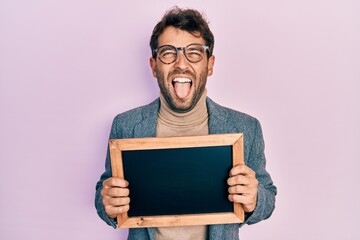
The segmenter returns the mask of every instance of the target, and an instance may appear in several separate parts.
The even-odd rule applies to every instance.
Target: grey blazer
[[[208,235],[210,240],[239,239],[239,228],[244,224],[254,224],[271,216],[275,206],[275,197],[277,190],[265,168],[266,162],[264,151],[264,144],[262,132],[260,124],[257,119],[243,113],[218,105],[209,98],[206,99],[209,116],[209,134],[237,133],[244,133],[244,156],[246,165],[253,169],[256,173],[256,178],[259,180],[257,205],[254,211],[250,214],[246,214],[244,223],[238,224],[229,224],[209,225],[208,230]],[[149,104],[123,113],[116,116],[113,122],[110,134],[110,139],[156,137],[157,116],[160,105],[159,99],[157,99]],[[102,182],[111,176],[111,169],[108,149],[105,165],[105,171],[97,183],[96,188],[95,205],[99,216],[108,224],[116,228],[117,226],[115,219],[109,218],[104,209],[100,192],[102,188]],[[155,228],[142,228],[138,229],[129,229],[129,233],[128,240],[155,240]]]

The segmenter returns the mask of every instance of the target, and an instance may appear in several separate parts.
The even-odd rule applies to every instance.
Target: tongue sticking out
[[[180,98],[184,98],[188,96],[190,92],[190,90],[191,84],[188,82],[175,82],[174,85],[175,92],[178,97]]]

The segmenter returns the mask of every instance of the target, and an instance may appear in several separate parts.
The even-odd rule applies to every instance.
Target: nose
[[[183,48],[178,50],[178,54],[177,58],[175,62],[175,66],[181,69],[186,69],[189,65],[189,63],[184,53],[184,49]]]

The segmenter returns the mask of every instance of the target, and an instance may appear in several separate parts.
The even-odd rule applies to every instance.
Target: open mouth
[[[192,84],[192,80],[188,78],[184,77],[177,77],[172,80],[172,82],[176,95],[180,98],[186,98],[190,93],[191,88]]]

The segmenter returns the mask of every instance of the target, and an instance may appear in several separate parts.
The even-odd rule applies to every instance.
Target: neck
[[[208,114],[206,104],[206,89],[199,100],[194,107],[194,108],[187,112],[176,112],[172,110],[162,95],[160,95],[160,109],[158,115],[157,136],[180,136],[203,135],[208,134]]]

